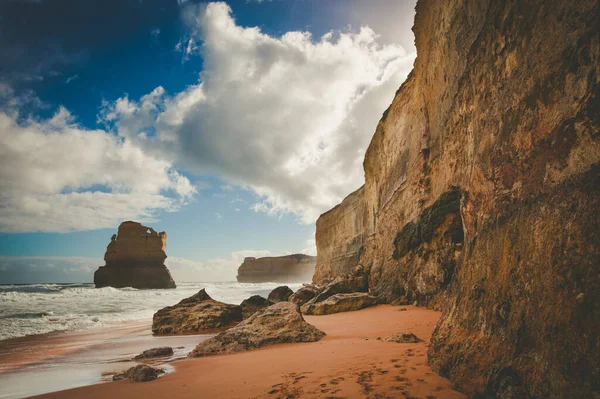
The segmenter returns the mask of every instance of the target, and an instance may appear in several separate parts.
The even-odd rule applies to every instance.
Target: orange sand
[[[406,305],[407,311],[399,311],[399,307],[382,305],[359,311],[323,316],[305,316],[306,320],[328,334],[321,341],[313,343],[283,344],[243,353],[184,360],[172,363],[176,371],[155,381],[144,383],[134,383],[127,381],[104,383],[39,396],[45,398],[180,398],[353,398],[357,397],[380,398],[418,397],[423,398],[466,398],[462,394],[452,390],[451,383],[432,372],[427,365],[427,346],[434,327],[440,316],[438,312]],[[415,344],[399,344],[380,341],[378,337],[385,339],[400,331],[411,332],[427,342]]]

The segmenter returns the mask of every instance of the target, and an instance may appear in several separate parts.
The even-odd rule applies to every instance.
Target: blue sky
[[[101,265],[105,247],[121,220],[138,220],[168,233],[168,263],[177,280],[226,280],[235,277],[235,268],[244,255],[278,255],[293,252],[314,252],[314,223],[317,217],[362,184],[362,157],[378,120],[411,68],[415,56],[411,29],[414,12],[414,1],[287,0],[198,3],[191,1],[93,1],[11,0],[0,3],[0,71],[0,192],[0,283],[64,281],[91,281],[94,268]]]

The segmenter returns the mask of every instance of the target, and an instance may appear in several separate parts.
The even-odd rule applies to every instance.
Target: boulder
[[[288,301],[290,296],[293,294],[293,290],[292,290],[287,286],[280,286],[276,288],[268,295],[268,299],[272,302],[275,303],[284,301]]]
[[[243,318],[246,319],[258,311],[273,305],[273,303],[267,299],[259,295],[254,295],[244,300],[240,305],[242,309]]]
[[[252,350],[279,343],[314,342],[322,338],[326,333],[307,323],[299,312],[297,306],[289,302],[280,302],[256,313],[236,326],[200,343],[191,353],[190,357],[199,357]]]
[[[300,306],[304,304],[314,298],[320,291],[320,287],[310,284],[312,285],[305,285],[298,290],[289,297],[289,301],[296,304]]]
[[[376,304],[377,298],[369,295],[368,293],[349,293],[345,294],[337,294],[319,302],[310,301],[301,307],[302,313],[308,315],[323,315],[335,313],[359,310]]]
[[[108,286],[117,288],[130,287],[141,289],[177,288],[164,262],[167,257],[165,252],[167,236],[165,232],[158,233],[153,229],[136,222],[126,221],[119,226],[118,233],[112,236],[104,257],[106,265],[100,267],[94,274],[94,282],[97,289]]]
[[[258,283],[265,282],[278,282],[282,283],[297,282],[306,282],[311,280],[315,270],[316,257],[302,254],[294,254],[285,256],[256,258],[252,257],[246,257],[238,269],[237,281],[241,282]]]
[[[418,337],[411,333],[406,333],[401,332],[394,334],[391,338],[387,339],[388,342],[403,343],[415,343],[422,342],[422,340],[418,338]]]
[[[172,356],[174,352],[172,348],[170,347],[156,347],[158,348],[154,348],[147,350],[143,351],[141,354],[134,357],[135,360],[146,359],[150,358],[161,357]]]
[[[316,302],[320,302],[334,295],[339,294],[359,292],[368,292],[368,279],[366,275],[362,274],[355,274],[353,275],[336,277],[332,282],[328,284],[315,296],[314,301]]]
[[[144,382],[151,381],[157,379],[159,375],[164,373],[162,370],[151,367],[147,365],[138,365],[128,369],[123,373],[115,374],[113,377],[113,381],[120,381],[118,380],[128,379],[135,382]]]
[[[205,333],[219,331],[233,326],[242,320],[242,308],[237,305],[226,304],[212,299],[203,289],[196,294],[188,298],[184,299],[174,306],[165,307],[154,314],[153,321],[152,330],[154,334],[178,334]]]

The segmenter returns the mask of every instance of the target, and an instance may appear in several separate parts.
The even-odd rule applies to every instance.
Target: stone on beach
[[[258,311],[273,305],[273,303],[267,299],[259,295],[254,295],[242,301],[240,305],[242,309],[243,318],[246,319]]]
[[[128,369],[123,373],[115,374],[113,377],[113,381],[120,381],[118,380],[128,379],[134,382],[144,382],[151,381],[157,379],[159,375],[164,373],[162,370],[151,367],[147,365],[138,365]]]
[[[401,332],[394,334],[391,338],[387,339],[388,342],[403,343],[415,343],[422,342],[422,340],[418,338],[418,337],[411,333],[406,333]]]
[[[163,308],[154,314],[153,321],[152,330],[154,334],[182,334],[199,333],[225,329],[233,326],[242,320],[242,308],[237,305],[226,304],[212,299],[203,289],[196,294],[181,301],[176,305]]]
[[[280,286],[276,288],[268,295],[268,299],[272,302],[275,303],[284,301],[288,301],[290,296],[293,294],[293,290],[292,290],[287,286]]]
[[[357,293],[337,294],[319,302],[310,301],[301,307],[302,313],[308,315],[323,315],[342,312],[354,311],[362,309],[376,304],[377,298],[365,293]]]
[[[134,357],[135,360],[152,358],[159,357],[171,356],[174,353],[172,348],[170,347],[156,347],[158,348],[154,348],[143,351],[141,354]]]
[[[298,309],[297,305],[287,302],[281,302],[256,313],[236,326],[200,343],[191,353],[190,357],[200,357],[251,350],[281,343],[308,342],[316,342],[326,334],[305,321]]]
[[[317,285],[307,284],[299,289],[289,297],[289,301],[296,304],[300,306],[304,304],[314,298],[321,290]]]

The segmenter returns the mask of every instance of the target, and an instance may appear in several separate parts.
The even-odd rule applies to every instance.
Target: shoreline
[[[41,395],[34,397],[64,399],[84,397],[89,398],[122,397],[135,398],[153,397],[206,398],[222,397],[235,398],[259,397],[264,398],[336,397],[405,397],[466,398],[463,394],[453,390],[450,382],[434,373],[427,365],[427,349],[430,337],[442,313],[412,306],[397,307],[389,305],[381,305],[357,311],[321,316],[304,316],[307,321],[328,334],[320,341],[312,343],[281,344],[252,351],[193,359],[177,360],[169,364],[175,371],[154,381],[143,383],[124,381],[95,384]],[[399,344],[384,341],[399,331],[413,333],[425,342],[412,344]]]

